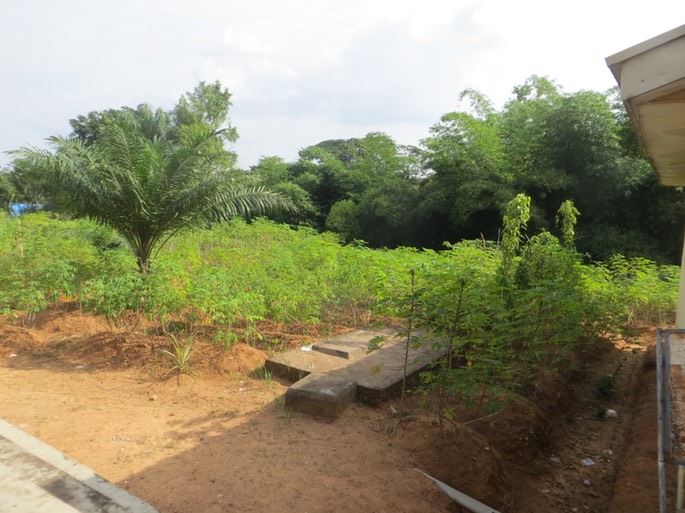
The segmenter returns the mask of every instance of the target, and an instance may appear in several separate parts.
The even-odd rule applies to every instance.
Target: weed
[[[615,378],[613,374],[603,374],[597,381],[595,387],[595,394],[596,398],[601,399],[606,399],[610,398],[613,394],[615,385]]]
[[[175,371],[176,371],[178,384],[180,387],[181,383],[182,375],[191,373],[191,368],[190,361],[195,351],[194,345],[194,336],[189,336],[185,342],[178,340],[175,335],[171,334],[172,342],[172,350],[164,349],[160,351],[167,356],[172,361],[173,366],[167,370],[167,375]]]
[[[238,342],[238,336],[232,331],[228,329],[222,329],[217,331],[217,332],[213,338],[213,342],[223,346],[225,351],[229,351],[233,345]]]
[[[284,420],[288,423],[290,423],[295,417],[295,412],[291,408],[283,407],[283,409],[278,413],[278,417]]]
[[[272,382],[273,378],[273,373],[265,366],[261,366],[255,370],[255,375],[260,379],[268,383]]]
[[[282,352],[287,348],[287,343],[285,339],[282,340],[278,338],[274,338],[266,341],[266,347],[267,355],[270,357]]]

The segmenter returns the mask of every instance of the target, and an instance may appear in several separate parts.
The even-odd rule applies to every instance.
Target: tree
[[[423,198],[421,209],[423,233],[427,235],[426,245],[438,247],[445,241],[455,242],[465,238],[477,238],[481,235],[495,239],[500,228],[501,210],[514,195],[511,185],[511,176],[505,172],[503,164],[503,148],[498,117],[482,106],[477,110],[485,115],[454,112],[443,115],[440,121],[430,129],[431,136],[423,141],[425,164],[430,173],[422,188]]]
[[[391,137],[383,133],[371,132],[357,142],[358,151],[355,160],[350,163],[351,171],[357,176],[366,177],[366,186],[359,193],[351,195],[356,204],[355,215],[358,231],[355,238],[362,239],[375,247],[391,247],[415,245],[417,241],[416,234],[416,212],[419,201],[418,189],[420,170],[420,160],[418,148],[397,145]]]
[[[360,237],[360,227],[357,221],[357,208],[353,200],[347,199],[336,202],[331,208],[326,220],[326,229],[333,232],[338,233],[345,242],[349,242]]]
[[[85,115],[80,115],[70,120],[69,123],[72,129],[71,135],[80,139],[84,144],[89,145],[93,144],[97,139],[108,115],[109,116],[116,115],[117,109],[109,109],[105,111],[92,111]]]
[[[391,246],[415,244],[414,217],[418,200],[418,186],[421,170],[419,148],[398,146],[391,137],[384,133],[372,132],[359,139],[335,140],[324,141],[300,151],[300,160],[290,167],[292,179],[310,194],[320,213],[319,227],[339,233],[345,240],[362,239],[372,246]],[[268,174],[273,175],[280,168],[271,166]]]
[[[238,138],[238,132],[230,123],[228,113],[231,106],[231,94],[217,81],[210,85],[201,80],[192,92],[186,93],[180,98],[172,113],[173,124],[178,132],[177,136],[182,138],[186,127],[192,127],[199,123],[210,127],[216,131],[216,137],[212,144],[217,154],[224,166],[233,167],[238,159],[235,152],[226,150],[225,146],[236,142]]]
[[[7,212],[10,210],[11,204],[15,198],[16,190],[10,176],[9,172],[5,170],[0,170],[0,209]]]
[[[373,185],[366,190],[359,200],[356,210],[356,218],[359,229],[357,237],[368,242],[375,247],[417,246],[420,240],[417,233],[417,206],[420,202],[418,184],[413,180],[405,179],[397,175],[388,175],[375,181]]]
[[[33,148],[19,150],[17,154],[45,173],[58,184],[62,194],[69,200],[64,206],[74,214],[87,217],[117,230],[129,243],[137,260],[139,271],[144,274],[149,271],[151,258],[173,234],[182,228],[204,226],[209,222],[226,220],[237,215],[247,216],[291,207],[284,198],[261,187],[248,185],[226,167],[227,157],[223,148],[224,130],[204,119],[194,119],[179,126],[172,114],[144,105],[137,108],[106,112],[93,140],[85,141],[77,136],[64,137],[54,136],[48,139],[52,151]]]
[[[360,194],[367,186],[369,181],[368,177],[351,169],[352,156],[339,149],[348,147],[345,141],[326,141],[303,149],[299,152],[299,160],[293,166],[292,170],[295,183],[307,191],[320,214],[319,227],[323,229],[325,225],[325,220],[332,206],[340,200],[350,199],[354,196]]]
[[[280,212],[268,217],[277,222],[303,226],[316,227],[318,218],[318,211],[311,198],[310,194],[299,185],[293,182],[292,165],[285,162],[279,157],[262,157],[256,166],[252,166],[250,173],[256,176],[259,183],[278,193],[290,201],[296,209],[285,212]]]
[[[500,116],[500,127],[504,157],[503,166],[512,178],[512,187],[518,192],[523,191],[532,198],[531,225],[541,229],[548,229],[553,225],[552,220],[559,205],[567,196],[572,180],[562,165],[555,161],[553,153],[557,149],[551,146],[550,132],[556,129],[550,122],[550,117],[564,97],[553,81],[542,77],[532,76],[523,84],[514,88],[513,97],[505,106]]]
[[[668,238],[678,242],[682,240],[682,223],[677,221],[682,195],[665,192],[654,186],[656,182],[647,162],[642,157],[633,128],[614,91],[607,93],[584,91],[568,94],[563,92],[548,79],[531,76],[525,84],[514,89],[514,98],[506,104],[501,116],[501,125],[505,167],[512,176],[515,190],[524,192],[532,198],[531,224],[538,229],[553,229],[556,210],[563,201],[571,199],[582,215],[578,220],[575,241],[578,250],[598,259],[609,259],[615,252],[633,256],[641,255],[660,260],[673,254]]]

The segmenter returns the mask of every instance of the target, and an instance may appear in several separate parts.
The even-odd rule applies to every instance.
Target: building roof
[[[617,81],[621,91],[621,98],[635,127],[640,145],[662,184],[666,185],[681,186],[685,185],[685,24],[665,33],[631,47],[606,58],[606,62]]]

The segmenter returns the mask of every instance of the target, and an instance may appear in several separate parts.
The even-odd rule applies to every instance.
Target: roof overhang
[[[685,25],[677,28],[608,57],[606,61],[620,87],[621,99],[635,128],[640,145],[662,184],[674,186],[685,186]]]

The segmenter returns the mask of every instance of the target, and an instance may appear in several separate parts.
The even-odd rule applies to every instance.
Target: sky
[[[201,81],[218,81],[232,93],[231,122],[241,135],[234,146],[240,167],[249,168],[263,156],[278,156],[289,162],[297,160],[299,150],[325,140],[361,137],[370,132],[385,132],[399,144],[418,145],[443,114],[465,108],[459,101],[459,92],[474,88],[487,96],[500,110],[515,88],[532,75],[549,77],[569,94],[583,89],[604,91],[616,85],[604,58],[685,23],[684,0],[654,0],[638,3],[621,0],[577,0],[573,2],[535,0],[3,0],[0,25],[0,167],[6,167],[12,158],[4,152],[24,147],[46,147],[47,136],[70,134],[69,120],[87,112],[147,103],[167,110]]]

